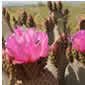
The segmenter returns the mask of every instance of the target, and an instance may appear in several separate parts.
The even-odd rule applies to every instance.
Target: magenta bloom
[[[78,32],[73,36],[72,41],[72,47],[76,50],[80,52],[85,53],[85,30],[82,30]]]
[[[9,55],[9,59],[11,59],[16,65],[16,63],[19,64],[25,63],[34,62],[38,60],[42,57],[47,57],[48,53],[48,37],[46,33],[42,32],[38,32],[34,29],[32,29],[30,28],[24,31],[22,28],[18,27],[13,34],[12,34],[7,38],[6,42],[7,54]]]

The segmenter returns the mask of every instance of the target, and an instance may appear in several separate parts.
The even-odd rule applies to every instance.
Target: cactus
[[[2,48],[5,49],[5,40],[3,34],[2,37]]]
[[[85,30],[85,20],[82,20],[80,23],[80,30],[83,30],[81,29]]]
[[[14,27],[17,28],[17,24],[18,22],[14,16],[13,17]]]
[[[67,28],[68,16],[69,12],[68,9],[65,9],[63,13],[63,6],[61,2],[55,3],[57,2],[51,3],[53,2],[48,2],[48,7],[50,12],[49,16],[50,14],[51,18],[49,21],[49,22],[46,22],[49,24],[45,24],[48,36],[50,40],[48,41],[51,41],[51,38],[54,39],[54,41],[50,43],[53,45],[54,43],[54,48],[55,48],[53,52],[53,56],[52,54],[49,58],[48,56],[48,62],[47,66],[48,65],[48,69],[51,70],[51,71],[54,75],[57,79],[58,81],[58,85],[63,85],[65,84],[64,77],[65,69],[67,65],[68,62],[66,56],[66,49],[68,46],[68,40],[66,39],[67,35]],[[58,37],[62,35],[63,32],[65,36],[64,37],[63,36],[64,40],[62,39],[58,40]],[[51,64],[54,69],[57,70],[53,73],[53,70],[50,69],[50,65],[49,64]],[[54,24],[55,25],[52,25],[49,23],[50,22]],[[54,35],[54,37],[52,38],[51,34],[52,35]],[[56,48],[56,46],[57,45],[60,47]],[[50,35],[48,34],[50,31]],[[51,29],[51,31],[48,30]]]
[[[49,8],[50,14],[49,14],[49,17],[51,17],[51,19],[49,20],[48,19],[46,21],[47,24],[44,25],[46,26],[46,30],[49,38],[49,44],[51,42],[51,45],[53,42],[51,42],[51,39],[54,39],[54,41],[56,41],[56,39],[55,39],[56,37],[55,36],[58,36],[59,34],[58,33],[62,33],[62,32],[65,32],[65,34],[67,33],[67,21],[68,21],[68,14],[69,14],[69,12],[68,9],[63,10],[63,6],[61,2],[60,2],[57,5],[55,1],[54,4],[51,2],[50,1],[48,2],[48,8]],[[50,37],[51,35],[55,35],[52,38]],[[53,23],[51,26],[50,22]],[[48,25],[49,23],[50,25]],[[51,31],[49,29],[51,29]],[[64,14],[63,11],[64,11]],[[53,6],[53,5],[55,5]],[[50,32],[50,34],[49,33]],[[55,32],[53,33],[53,32]],[[49,22],[48,21],[49,21]]]
[[[27,12],[25,10],[22,15],[23,17],[23,21],[24,25],[26,25],[27,17]]]
[[[64,85],[65,81],[64,83],[64,74],[67,63],[66,54],[67,43],[68,43],[67,39],[64,37],[59,39],[59,41],[53,40],[55,39],[53,31],[55,29],[55,25],[59,27],[58,28],[57,32],[59,32],[59,36],[61,36],[61,33],[66,31],[66,27],[67,21],[65,23],[65,21],[67,17],[65,17],[67,13],[68,16],[68,14],[66,10],[63,14],[62,11],[62,9],[63,7],[61,2],[59,2],[58,7],[59,7],[58,9],[56,3],[54,3],[54,8],[51,2],[49,2],[48,5],[50,12],[49,20],[48,18],[45,23],[46,28],[49,38],[50,38],[51,35],[52,37],[50,41],[49,39],[49,42],[50,46],[52,44],[54,44],[55,48],[55,50],[52,50],[52,53],[54,53],[47,58],[49,59],[43,59],[34,63],[29,64],[13,65],[12,62],[8,62],[7,58],[6,60],[6,54],[3,58],[4,62],[3,63],[3,69],[5,69],[9,76],[9,85]],[[31,15],[30,18],[26,23],[28,23],[30,27],[36,26],[34,21]],[[23,24],[23,18],[20,16],[18,19],[17,24],[22,26]],[[58,44],[59,48],[57,49],[56,47]],[[14,22],[16,21],[14,17]],[[30,25],[29,23],[30,21]],[[49,32],[51,33],[48,33]],[[51,43],[50,42],[51,40]],[[57,42],[54,42],[55,41]]]
[[[36,27],[36,23],[34,21],[33,17],[30,15],[29,15],[26,22],[26,26],[29,27]]]
[[[27,27],[36,27],[36,23],[34,21],[33,17],[31,15],[27,16],[27,12],[25,10],[18,18],[18,19],[17,21],[13,15],[14,28],[15,27],[16,29],[17,25],[21,26],[25,25]]]
[[[54,35],[53,30],[55,25],[54,24],[52,21],[51,17],[49,16],[47,20],[45,22],[46,33],[48,34],[49,40],[49,45],[51,45],[54,41]]]
[[[27,12],[25,10],[18,18],[18,25],[22,25],[20,26],[25,25],[26,25],[27,17]]]
[[[9,78],[9,83],[8,81],[9,85],[53,85],[51,84],[57,85],[57,81],[47,68],[44,68],[44,67],[46,64],[46,59],[44,60],[42,60],[35,63],[29,64],[18,65],[14,65],[10,63],[6,63],[8,60],[5,60],[5,63],[3,63],[5,65],[4,70],[10,74],[8,74]]]
[[[5,22],[5,24],[7,27],[7,29],[8,27],[10,31],[13,32],[13,29],[10,22],[10,15],[8,11],[6,10],[5,16],[3,16],[4,21],[3,19],[4,22],[3,23]]]

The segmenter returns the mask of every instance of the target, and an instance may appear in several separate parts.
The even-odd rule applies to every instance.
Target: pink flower
[[[73,36],[72,41],[72,47],[76,50],[80,52],[85,53],[85,30],[82,30],[78,32]]]
[[[35,62],[41,58],[43,57],[47,57],[48,53],[48,37],[46,33],[42,32],[37,32],[36,29],[32,29],[30,28],[25,31],[20,27],[18,27],[13,34],[12,34],[7,38],[6,42],[7,54],[9,55],[9,59],[13,61],[13,63],[18,64],[33,62]]]

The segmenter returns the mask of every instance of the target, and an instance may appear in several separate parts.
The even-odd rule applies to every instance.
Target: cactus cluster
[[[66,49],[68,45],[67,34],[67,30],[68,14],[69,13],[68,9],[63,10],[63,6],[61,2],[53,2],[53,5],[49,0],[48,5],[49,11],[49,15],[44,24],[46,29],[46,33],[48,34],[49,40],[49,45],[53,45],[53,55],[49,57],[48,56],[47,63],[42,60],[41,62],[37,62],[37,64],[32,63],[34,64],[32,65],[33,64],[27,65],[15,65],[8,63],[7,64],[6,55],[3,57],[3,69],[5,69],[9,74],[9,78],[10,82],[9,85],[45,85],[52,85],[53,82],[54,84],[55,85],[64,85],[64,74],[67,63],[66,54]],[[27,27],[36,27],[36,22],[35,24],[33,17],[30,15],[28,16],[25,10],[18,18],[18,19],[17,21],[14,15],[13,18],[14,26],[16,29],[18,25],[22,26],[25,25]],[[14,32],[13,28],[10,23],[10,15],[6,9],[4,7],[3,10],[3,16],[9,27],[12,33],[13,32]],[[28,81],[24,80],[25,75],[29,76],[28,77]],[[53,78],[50,73],[53,73],[53,77],[54,75],[56,79],[53,80]],[[57,35],[54,34],[54,29],[56,29],[56,31],[55,34],[56,32],[59,34]],[[57,41],[56,42],[56,37],[59,36],[60,36],[59,40]],[[3,48],[5,48],[4,41],[4,36],[3,39]],[[35,79],[33,80],[29,77],[33,77],[31,76],[35,76]],[[39,84],[38,83],[40,77],[40,82],[41,82],[42,79],[42,83],[43,82],[45,83],[40,84],[39,82]],[[45,64],[46,69],[41,70],[44,66]],[[23,82],[28,82],[28,84],[23,84]],[[44,77],[46,79],[47,77],[47,80],[45,81],[44,81]],[[49,83],[50,81],[50,84],[46,83],[47,81],[48,80]],[[37,84],[33,84],[34,80],[36,83]],[[20,76],[22,76],[22,78],[17,78]],[[21,69],[20,75],[18,74]],[[54,69],[55,70],[50,70],[50,69]],[[48,71],[46,70],[47,68],[48,70]],[[57,47],[58,44],[58,49]],[[61,52],[62,50],[62,54]],[[24,71],[25,69],[25,73]],[[49,78],[48,76],[49,74]],[[38,81],[37,79],[38,77]],[[58,80],[58,84],[57,82]],[[33,70],[30,70],[31,69]],[[32,83],[29,83],[30,82]]]
[[[24,25],[27,27],[35,27],[36,25],[36,24],[32,16],[33,15],[28,15],[26,11],[23,11],[20,15],[20,17],[19,15],[17,20],[14,15],[13,17],[12,15],[12,21],[13,19],[14,26],[12,26],[10,22],[11,20],[10,19],[11,15],[10,14],[6,8],[3,8],[3,13],[2,11],[3,15],[3,16],[6,22],[10,28],[10,29],[13,33],[13,28],[15,27],[16,29],[17,25],[23,26]]]
[[[49,43],[50,45],[54,42],[57,35],[57,32],[60,33],[64,32],[65,34],[69,32],[67,31],[68,27],[67,24],[68,20],[69,10],[67,9],[64,10],[63,8],[63,4],[60,2],[53,2],[53,4],[50,0],[48,3],[49,15],[45,22],[45,25],[46,29],[49,39]],[[55,33],[52,32],[54,32],[55,30]],[[56,27],[57,25],[57,29]],[[56,30],[57,30],[58,31],[56,31]]]

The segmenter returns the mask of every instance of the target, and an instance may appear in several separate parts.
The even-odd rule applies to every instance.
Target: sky
[[[2,4],[4,6],[21,6],[34,4],[37,4],[41,1],[3,1]],[[45,1],[44,3],[46,3]]]

